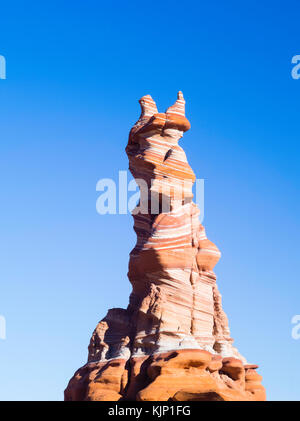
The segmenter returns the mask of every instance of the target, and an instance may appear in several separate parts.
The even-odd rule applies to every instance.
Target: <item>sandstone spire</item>
[[[167,109],[166,113],[169,114],[176,114],[185,117],[185,101],[183,95],[183,94],[180,90],[177,95],[177,99],[176,102],[172,106]]]
[[[155,114],[159,112],[158,111],[155,103],[150,95],[146,95],[140,99],[139,102],[141,106],[141,115],[140,119],[143,118],[151,117]]]
[[[133,287],[127,309],[110,309],[106,317],[97,325],[90,341],[88,363],[77,371],[65,391],[65,400],[117,400],[121,399],[142,400],[265,400],[264,388],[260,385],[261,377],[254,371],[258,366],[249,365],[232,344],[227,318],[224,312],[213,269],[220,257],[219,249],[207,238],[204,227],[199,222],[199,209],[193,201],[192,186],[196,178],[178,141],[191,126],[185,115],[185,101],[180,91],[175,102],[165,113],[158,113],[155,103],[149,94],[140,100],[142,110],[140,118],[131,130],[126,151],[129,161],[129,168],[139,185],[146,185],[146,191],[141,191],[141,200],[147,201],[147,206],[142,208],[138,206],[133,213],[135,231],[137,235],[137,242],[130,254],[128,277]]]

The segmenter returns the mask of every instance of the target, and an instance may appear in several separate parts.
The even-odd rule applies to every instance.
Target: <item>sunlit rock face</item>
[[[265,392],[261,383],[261,376],[256,373],[257,366],[249,365],[232,344],[227,317],[222,308],[222,302],[213,270],[220,257],[219,249],[207,238],[204,227],[200,224],[198,207],[193,201],[192,187],[196,177],[188,163],[184,150],[177,143],[191,126],[185,115],[185,101],[180,91],[177,100],[165,113],[159,113],[151,96],[146,95],[139,101],[142,109],[141,116],[131,130],[126,150],[129,160],[129,168],[141,190],[141,200],[133,211],[134,229],[137,235],[137,242],[130,254],[128,277],[133,287],[127,309],[110,309],[106,317],[97,325],[90,341],[88,363],[77,371],[70,381],[65,393],[65,400],[183,400],[265,400]]]

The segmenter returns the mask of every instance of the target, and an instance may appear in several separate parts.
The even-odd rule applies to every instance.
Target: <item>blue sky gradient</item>
[[[118,178],[118,170],[127,170],[128,164],[125,149],[129,130],[139,115],[138,98],[150,93],[162,112],[175,101],[177,90],[182,90],[187,102],[187,116],[193,126],[180,142],[197,177],[205,179],[205,225],[208,236],[221,249],[222,257],[215,270],[235,344],[250,362],[258,363],[269,400],[300,400],[299,376],[300,372],[299,354],[300,342],[291,338],[291,316],[300,314],[299,259],[299,190],[300,184],[299,107],[300,81],[291,78],[291,58],[299,52],[299,1],[220,1],[150,2],[61,2],[54,0],[45,4],[37,1],[11,1],[1,6],[0,27],[0,52],[7,60],[7,80],[0,80],[0,183],[1,187],[0,252],[0,312],[7,320],[7,340],[0,340],[0,400],[61,400],[68,381],[76,369],[85,363],[89,339],[96,324],[111,307],[126,307],[130,290],[127,274],[128,256],[135,243],[132,215],[100,215],[96,213],[96,183],[101,178]]]

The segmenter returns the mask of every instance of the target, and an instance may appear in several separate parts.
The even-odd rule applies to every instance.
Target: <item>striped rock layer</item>
[[[264,400],[265,394],[260,377],[255,371],[257,366],[249,365],[232,344],[227,318],[222,308],[222,302],[213,270],[220,257],[219,249],[207,238],[204,227],[200,224],[198,207],[193,201],[192,187],[195,180],[195,176],[187,160],[184,150],[179,146],[178,142],[191,125],[185,116],[185,101],[180,91],[177,100],[165,113],[159,113],[151,96],[147,95],[140,99],[141,116],[131,130],[126,150],[129,160],[129,168],[140,189],[141,197],[138,206],[133,210],[134,228],[137,235],[136,245],[130,254],[128,277],[132,285],[132,291],[127,309],[111,309],[103,320],[99,322],[90,340],[88,363],[76,372],[65,392],[65,400],[117,400],[121,399],[158,400]]]

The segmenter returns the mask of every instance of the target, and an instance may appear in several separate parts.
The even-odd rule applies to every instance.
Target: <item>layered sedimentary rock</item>
[[[141,190],[141,199],[133,214],[137,242],[130,254],[128,277],[132,285],[132,291],[127,309],[111,309],[106,316],[97,326],[91,338],[87,364],[78,370],[70,381],[65,393],[66,400],[214,400],[265,400],[265,394],[260,375],[256,373],[257,366],[248,364],[232,344],[227,318],[222,308],[221,298],[213,269],[220,257],[219,249],[207,238],[204,227],[199,222],[199,209],[193,201],[192,187],[196,177],[187,161],[185,153],[178,143],[184,132],[191,127],[185,116],[185,101],[180,91],[177,100],[165,113],[159,113],[153,99],[148,95],[140,100],[142,112],[140,118],[131,130],[126,150],[129,160],[129,168]]]

